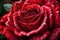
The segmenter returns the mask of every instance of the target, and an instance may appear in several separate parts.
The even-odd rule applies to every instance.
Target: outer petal
[[[33,36],[28,40],[45,40],[49,34],[49,31],[46,31],[44,34],[40,35]]]
[[[58,40],[58,39],[60,36],[60,28],[55,28],[51,34],[49,38],[49,40]]]
[[[60,7],[56,7],[54,10],[55,22],[55,27],[60,27]]]
[[[5,35],[8,40],[22,40],[21,36],[20,38],[14,35],[15,34],[8,29],[10,28],[5,27],[4,30]]]
[[[46,13],[48,18],[48,25],[49,25],[50,29],[52,28],[52,25],[53,25],[53,20],[54,18],[53,17],[52,9],[51,8],[53,8],[52,5],[50,5],[50,3],[49,2],[45,5],[44,6],[42,6],[44,8],[44,10],[48,11]],[[49,3],[49,5],[48,4]],[[51,6],[51,8],[50,7]],[[47,6],[46,5],[47,5]],[[49,6],[50,5],[50,6]]]
[[[0,24],[0,34],[4,34],[3,29],[4,31],[4,26]]]
[[[7,20],[7,18],[8,14],[6,14],[2,17],[1,17],[0,21],[1,23],[5,23]]]

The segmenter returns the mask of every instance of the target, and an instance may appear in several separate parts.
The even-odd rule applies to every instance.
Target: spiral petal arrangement
[[[60,30],[60,8],[59,4],[60,4],[57,0],[21,0],[16,2],[15,2],[11,5],[13,5],[10,10],[9,13],[5,14],[2,18],[1,16],[0,23],[0,34],[4,34],[8,40],[58,40],[60,34],[58,33],[60,33],[59,28]],[[51,34],[52,29],[53,31]]]

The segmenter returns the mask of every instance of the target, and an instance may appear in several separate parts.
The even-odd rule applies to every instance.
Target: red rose
[[[13,11],[13,7],[10,12],[7,19],[8,19],[5,24],[6,24],[6,26],[10,27],[14,31],[15,34],[19,36],[25,35],[28,36],[32,34],[39,33],[39,31],[42,31],[42,32],[44,31],[47,30],[46,28],[48,28],[46,22],[47,22],[47,14],[44,13],[43,11],[44,11],[43,8],[36,4],[28,5],[27,4],[24,4],[21,10],[20,9],[17,11],[17,9],[14,10],[14,11]],[[13,12],[12,14],[11,12]],[[14,24],[12,25],[12,24]],[[18,30],[20,30],[18,31]],[[16,4],[15,4],[16,5]],[[17,7],[17,6],[16,6]],[[15,11],[15,12],[14,12]],[[44,13],[44,14],[43,13]],[[13,29],[14,29],[14,30]]]
[[[25,35],[27,38],[25,38],[25,40],[44,40],[48,37],[49,33],[49,29],[51,29],[53,25],[54,22],[53,22],[55,18],[56,17],[54,13],[53,13],[55,8],[56,7],[52,4],[53,3],[45,0],[45,2],[44,0],[45,4],[43,4],[42,0],[37,0],[37,3],[36,0],[30,0],[32,1],[28,0],[24,1],[26,0],[21,0],[19,1],[14,3],[12,7],[11,8],[10,12],[2,17],[0,21],[0,28],[2,32],[0,34],[4,34],[8,39],[9,40],[24,40],[24,39]],[[58,18],[58,20],[59,20],[59,19]],[[52,11],[53,11],[53,12],[52,12]]]

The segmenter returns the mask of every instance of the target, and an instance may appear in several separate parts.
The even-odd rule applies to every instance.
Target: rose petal
[[[58,39],[60,36],[60,28],[55,28],[52,32],[49,38],[49,40],[58,40]]]
[[[9,29],[10,28],[5,27],[4,30],[5,35],[8,40],[22,40],[22,38],[19,38],[14,35]]]
[[[29,40],[45,40],[48,36],[49,35],[49,31],[47,31],[41,35],[32,36]]]

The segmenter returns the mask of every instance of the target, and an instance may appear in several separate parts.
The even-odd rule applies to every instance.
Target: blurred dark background
[[[0,19],[1,17],[2,16],[7,13],[7,12],[4,7],[4,4],[11,4],[11,3],[19,0],[0,0]]]
[[[7,11],[5,10],[3,5],[6,4],[13,2],[10,0],[0,0],[0,19],[2,15],[3,16]]]

